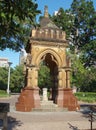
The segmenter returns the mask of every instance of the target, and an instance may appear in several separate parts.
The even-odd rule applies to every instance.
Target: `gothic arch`
[[[41,58],[48,53],[52,54],[51,55],[55,57],[56,61],[55,61],[58,67],[60,67],[62,64],[62,59],[61,58],[54,50],[50,49],[47,49],[43,51],[38,54],[35,58],[36,58],[35,63],[36,67],[37,65],[38,67],[41,61]]]

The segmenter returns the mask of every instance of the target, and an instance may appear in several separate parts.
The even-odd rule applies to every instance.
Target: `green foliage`
[[[72,63],[72,71],[71,82],[72,86],[76,86],[76,87],[80,88],[80,91],[96,92],[96,52],[96,12],[92,1],[86,0],[73,0],[73,1],[69,10],[65,10],[64,12],[63,8],[60,8],[58,14],[55,16],[53,16],[53,20],[57,26],[62,28],[67,34],[67,38],[69,39],[70,54],[68,55],[71,57]]]
[[[86,73],[85,77],[82,83],[81,90],[81,91],[92,92],[96,92],[96,68],[92,67],[90,69],[89,67]]]
[[[69,52],[67,52],[67,53],[71,59],[72,63],[71,68],[72,66],[71,81],[71,86],[75,86],[79,89],[78,90],[85,92],[96,92],[96,68],[94,66],[85,68],[84,64],[82,60],[82,54],[76,55],[77,54],[72,54]]]
[[[17,0],[12,1],[14,0],[5,1],[7,0],[0,0],[0,43],[3,43],[1,44],[0,45],[0,50],[2,50],[6,48],[10,48],[16,51],[17,51],[28,41],[30,34],[30,30],[33,25],[34,27],[36,23],[35,19],[36,15],[40,13],[39,9],[38,11],[37,9],[38,5],[34,2],[31,0],[21,0],[23,1]]]
[[[6,91],[2,90],[0,90],[0,98],[3,97],[8,97],[9,96]]]
[[[11,92],[20,92],[21,89],[24,85],[24,79],[23,70],[23,66],[16,66],[13,70],[11,67],[10,76],[10,88]],[[7,90],[8,76],[8,68],[0,68],[0,90]]]
[[[11,74],[10,84],[11,92],[20,92],[21,90],[24,86],[24,77],[23,70],[23,66],[16,66]]]
[[[50,70],[46,65],[41,65],[40,68],[38,76],[39,77],[38,82],[38,84],[41,89],[45,87],[46,89],[47,87],[49,90],[52,85],[51,79]]]
[[[88,92],[84,93],[86,92],[79,92],[75,94],[78,99],[78,100],[90,103],[96,102],[96,93],[92,93]]]
[[[78,57],[75,55],[71,55],[72,63],[72,86],[75,86],[79,88],[84,84],[85,79],[87,71],[84,67],[82,61],[81,62],[80,57]]]
[[[6,90],[7,88],[8,76],[8,68],[4,68],[0,67],[0,90]]]
[[[53,16],[52,18],[56,25],[62,29],[67,33],[67,38],[68,38],[70,42],[70,48],[73,53],[75,52],[78,53],[83,52],[82,59],[85,67],[86,66],[91,66],[95,64],[96,51],[95,47],[96,49],[96,13],[95,9],[93,5],[93,2],[88,0],[73,0],[72,4],[71,5],[70,9],[64,11],[64,9],[62,8],[60,8],[56,16]]]
[[[90,41],[90,43],[85,45],[83,48],[83,49],[82,53],[83,51],[82,61],[84,61],[84,66],[92,66],[96,64],[96,59],[95,61],[96,57],[96,48],[95,50],[96,46],[96,40],[92,40],[94,41]]]
[[[82,51],[83,53],[83,58],[85,67],[86,66],[94,65],[95,63],[96,49],[95,51],[96,43],[96,12],[92,1],[84,0],[73,0],[70,10],[73,15],[74,13],[74,22],[73,31],[71,32],[73,36],[73,37],[72,41],[76,49],[77,47],[78,51]],[[77,32],[78,30],[78,34]],[[87,59],[89,60],[86,60]]]
[[[67,34],[67,38],[70,34],[70,33],[73,23],[73,18],[74,20],[73,14],[72,16],[68,10],[64,10],[63,8],[60,8],[57,14],[58,15],[54,15],[53,14],[52,19],[57,26],[61,29],[65,31]]]

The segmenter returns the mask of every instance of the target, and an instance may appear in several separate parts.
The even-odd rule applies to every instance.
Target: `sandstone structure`
[[[40,99],[38,81],[38,71],[40,67],[40,63],[44,61],[46,64],[50,69],[51,77],[52,75],[53,86],[51,86],[52,93],[51,94],[53,102],[57,104],[59,107],[64,108],[64,107],[71,111],[79,109],[79,105],[78,105],[76,97],[74,96],[71,88],[70,87],[70,73],[71,69],[70,58],[66,56],[66,49],[68,46],[68,42],[66,39],[66,33],[56,26],[50,19],[48,15],[48,9],[46,5],[45,7],[44,16],[41,20],[40,23],[40,27],[34,28],[33,27],[32,32],[30,37],[30,41],[28,43],[26,50],[28,54],[27,57],[26,66],[25,87],[22,91],[19,98],[17,103],[16,104],[16,110],[19,111],[31,111],[33,107],[34,108],[39,108],[40,106]]]

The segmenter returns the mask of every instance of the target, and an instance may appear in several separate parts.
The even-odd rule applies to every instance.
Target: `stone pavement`
[[[10,108],[10,112],[8,114],[8,130],[39,130],[86,130],[90,129],[90,122],[88,121],[89,119],[87,114],[86,113],[85,115],[83,110],[76,112],[19,112],[15,111],[14,106],[14,105],[17,100],[18,95],[13,95],[15,96],[10,97],[7,99],[0,99],[0,102],[9,102],[11,107]],[[95,122],[94,120],[93,125],[94,130],[96,130],[96,120]],[[0,126],[2,123],[3,122],[0,122]]]

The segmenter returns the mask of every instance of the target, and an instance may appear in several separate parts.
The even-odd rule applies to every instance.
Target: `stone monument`
[[[48,8],[49,7],[45,6],[44,17],[43,16],[40,22],[40,27],[32,28],[32,32],[30,38],[30,39],[26,47],[26,50],[28,54],[27,63],[25,63],[25,86],[21,93],[17,103],[16,104],[16,110],[19,111],[32,111],[33,108],[39,108],[40,106],[40,99],[38,81],[38,72],[40,68],[40,63],[43,62],[50,68],[50,72],[52,79],[52,86],[49,87],[52,88],[51,98],[55,104],[62,108],[66,107],[67,109],[71,111],[79,109],[79,105],[78,104],[77,99],[74,95],[70,86],[70,76],[71,68],[70,59],[66,54],[66,49],[68,46],[68,42],[66,38],[66,33],[56,26],[50,19],[48,13]],[[48,100],[47,97],[47,90],[44,89],[43,96],[43,100]]]

